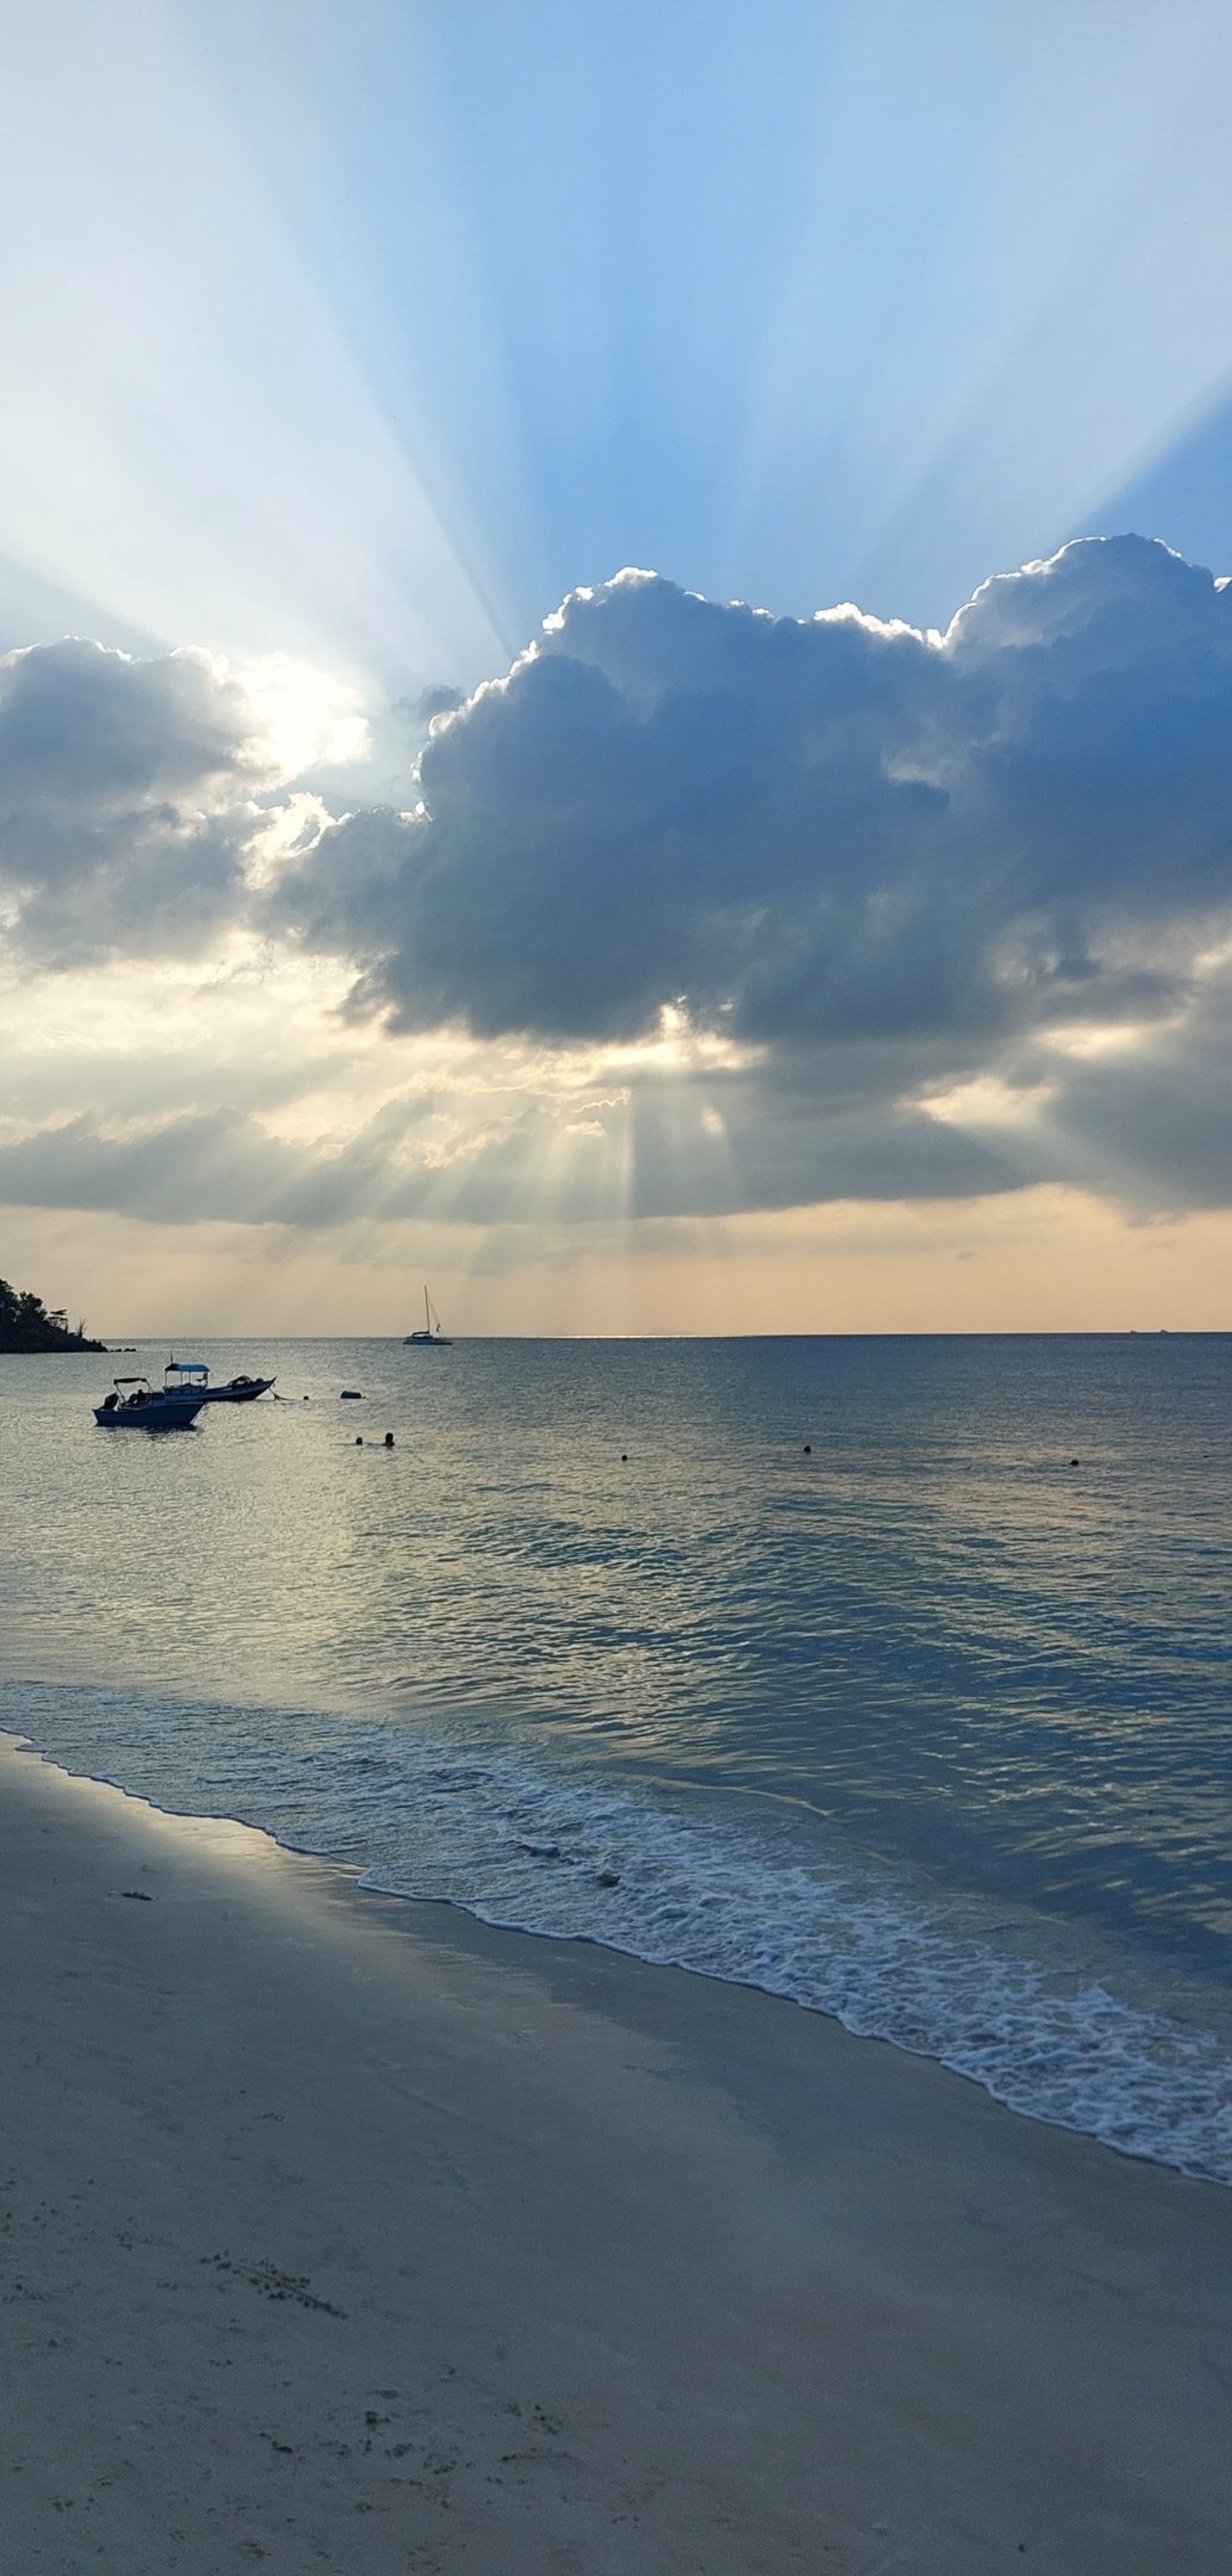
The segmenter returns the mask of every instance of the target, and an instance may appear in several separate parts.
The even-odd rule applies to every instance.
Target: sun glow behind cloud
[[[270,1246],[332,1234],[357,1262],[406,1233],[465,1242],[480,1273],[502,1269],[530,1226],[579,1274],[604,1255],[669,1292],[671,1232],[713,1261],[763,1212],[767,1243],[787,1243],[779,1215],[809,1208],[819,1243],[847,1204],[967,1203],[1061,1187],[1078,1207],[1094,1187],[1141,1215],[1228,1201],[1220,1012],[1227,976],[1226,701],[1232,682],[1228,594],[1164,549],[1133,540],[1082,546],[986,585],[942,638],[852,612],[795,623],[712,604],[644,572],[572,594],[533,647],[432,729],[402,810],[363,805],[363,759],[343,819],[303,776],[364,746],[354,690],[283,656],[238,670],[197,650],[143,663],[84,644],[33,649],[0,665],[0,859],[22,894],[5,1010],[9,1039],[0,1157],[3,1196],[175,1225],[248,1225]],[[172,865],[187,909],[144,910],[158,865]]]
[[[1104,7],[871,6],[577,10],[566,0],[240,4],[55,3],[12,13],[0,206],[14,251],[0,286],[8,384],[0,428],[0,556],[45,623],[0,637],[24,647],[70,623],[173,660],[33,665],[3,748],[16,778],[0,859],[29,872],[0,902],[13,942],[0,1144],[13,1194],[74,1191],[100,1227],[247,1227],[286,1280],[296,1241],[318,1281],[408,1246],[507,1276],[512,1256],[578,1284],[574,1313],[679,1321],[702,1265],[731,1256],[731,1321],[759,1258],[783,1265],[782,1322],[805,1311],[796,1260],[960,1261],[1007,1277],[1015,1197],[1055,1244],[1066,1211],[1106,1281],[1093,1188],[1140,1217],[1225,1203],[1227,931],[1224,755],[1199,714],[1224,684],[1209,582],[1152,554],[1046,564],[950,613],[991,567],[1047,555],[1078,515],[1171,437],[1224,378],[1232,33],[1207,0],[1168,20]],[[35,850],[26,772],[42,706],[62,729]],[[110,706],[122,758],[99,786],[85,701]],[[1067,682],[1034,689],[1063,633],[1087,719],[1067,730]],[[733,593],[803,612],[803,626],[712,605]],[[605,579],[622,560],[679,570],[688,595],[646,572]],[[176,713],[162,768],[148,710]],[[999,724],[979,715],[995,664]],[[918,1194],[922,1216],[873,1219]]]

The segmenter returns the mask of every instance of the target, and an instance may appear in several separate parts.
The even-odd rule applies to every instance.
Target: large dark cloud
[[[1183,995],[1196,926],[1232,905],[1232,594],[1158,544],[1127,538],[1075,544],[1053,561],[988,583],[941,640],[839,613],[803,623],[707,602],[643,574],[571,598],[514,672],[436,727],[420,762],[420,813],[360,813],[331,829],[279,889],[278,916],[311,943],[354,957],[362,969],[355,1000],[407,1030],[458,1022],[483,1035],[530,1032],[555,1040],[634,1036],[654,1028],[664,1004],[683,1004],[693,1021],[755,1042],[941,1041],[957,1064],[1034,1025],[1163,1011]]]
[[[1232,1044],[1232,704],[1232,591],[1159,544],[1092,540],[984,586],[942,639],[838,612],[804,623],[704,601],[646,574],[570,598],[509,676],[457,707],[435,704],[408,813],[367,806],[327,828],[258,896],[241,874],[259,775],[244,696],[199,654],[141,664],[72,644],[0,663],[0,871],[17,891],[20,937],[55,963],[120,944],[200,941],[240,903],[259,906],[261,923],[353,968],[352,1008],[401,1033],[457,1027],[482,1040],[530,1042],[516,1066],[478,1058],[431,1136],[407,1095],[343,1149],[279,1144],[249,1115],[241,1074],[192,1103],[199,1113],[134,1127],[132,1104],[13,1138],[0,1152],[0,1198],[323,1226],[375,1214],[513,1221],[549,1204],[562,1219],[718,1213],[854,1198],[969,1197],[1049,1179],[1095,1188],[1141,1209],[1232,1205]],[[535,1052],[610,1050],[593,1100],[573,1059],[536,1082]],[[609,1048],[656,1033],[666,1008],[682,1038],[677,1066]]]
[[[253,715],[243,691],[204,653],[183,652],[144,662],[81,640],[69,639],[0,658],[0,883],[8,890],[18,945],[34,961],[63,967],[124,947],[198,947],[235,903],[242,880],[242,848],[252,823],[250,794],[267,779],[252,743]]]

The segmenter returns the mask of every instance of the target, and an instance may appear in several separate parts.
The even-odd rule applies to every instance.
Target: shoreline
[[[68,1685],[68,1699],[87,1703],[74,1719],[40,1713],[44,1684],[0,1682],[0,1730],[74,1775],[113,1784],[167,1816],[230,1815],[291,1854],[334,1862],[357,1890],[448,1912],[521,1937],[604,1946],[621,1959],[747,1987],[939,2065],[1013,2112],[1193,2178],[1232,2188],[1232,2024],[1221,1988],[1137,1955],[1112,1932],[1041,1914],[1022,1895],[945,1889],[913,1858],[888,1859],[837,1829],[822,1849],[804,1852],[803,1907],[790,1854],[767,1862],[711,1798],[660,1801],[635,1780],[574,1776],[545,1748],[486,1741],[475,1799],[471,1748],[427,1726],[404,1733],[379,1710],[347,1728],[347,1748],[364,1769],[384,1765],[382,1796],[357,1821],[336,1805],[337,1783],[292,1716],[271,1792],[235,1777],[227,1752],[187,1780],[163,1760],[158,1719],[128,1726],[140,1693]],[[214,1711],[227,1731],[261,1719],[230,1695]],[[209,1709],[171,1699],[172,1716],[197,1722]],[[698,1902],[678,1901],[681,1879]]]
[[[342,1866],[292,1853],[250,1827],[169,1815],[55,1764],[0,1737],[6,2037],[4,2344],[11,2405],[3,2576],[114,2565],[130,2576],[210,2576],[227,2565],[449,2576],[882,2576],[979,2576],[1033,2562],[1062,2576],[1217,2576],[1232,2515],[1226,2392],[1232,2373],[1232,2199],[1209,2185],[1008,2111],[964,2078],[772,1996],[586,1944],[493,1929],[454,1908],[362,1890]]]

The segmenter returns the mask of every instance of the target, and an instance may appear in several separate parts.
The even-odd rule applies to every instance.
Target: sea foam
[[[192,1704],[107,1690],[0,1684],[0,1723],[63,1767],[104,1779],[173,1812],[230,1815],[291,1847],[339,1859],[371,1890],[456,1904],[487,1923],[554,1938],[595,1941],[643,1960],[746,1985],[836,2018],[849,2030],[937,2060],[1015,2111],[1203,2178],[1232,2184],[1232,2056],[1219,2033],[1092,1975],[1051,1923],[935,1887],[925,1874],[861,1851],[810,1818],[807,1836],[759,1802],[626,1782],[491,1729],[481,1748],[474,1723],[363,1721],[335,1714]]]

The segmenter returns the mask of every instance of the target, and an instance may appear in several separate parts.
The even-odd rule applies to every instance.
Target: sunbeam
[[[1216,1224],[1227,1204],[1232,908],[1226,861],[1232,656],[1226,485],[1232,32],[1216,0],[1161,13],[843,0],[688,1],[462,0],[265,0],[16,3],[6,31],[0,454],[0,1205],[118,1243],[114,1227],[254,1229],[287,1281],[297,1243],[319,1281],[342,1243],[369,1283],[418,1241],[449,1280],[549,1279],[554,1317],[679,1318],[707,1265],[787,1264],[790,1214],[852,1261],[863,1208],[920,1211],[885,1263],[959,1259],[933,1211],[1008,1201]],[[1185,531],[1188,559],[1115,526],[1116,494]]]
[[[82,4],[9,26],[0,204],[7,233],[25,246],[0,283],[7,395],[0,426],[3,502],[0,547],[42,576],[165,642],[194,638],[246,659],[281,652],[385,688],[498,668],[516,638],[466,562],[466,538],[445,527],[416,468],[412,422],[394,427],[358,365],[345,320],[334,315],[221,90],[206,76],[179,11],[121,7],[105,16]]]

